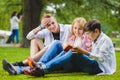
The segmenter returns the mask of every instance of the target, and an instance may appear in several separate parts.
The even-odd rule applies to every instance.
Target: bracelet
[[[45,28],[41,25],[39,26],[41,31],[43,29]]]
[[[88,58],[90,56],[90,52],[88,52],[87,54]]]

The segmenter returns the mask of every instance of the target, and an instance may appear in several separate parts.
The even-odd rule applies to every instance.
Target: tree
[[[22,28],[23,32],[22,41],[22,46],[25,47],[29,47],[29,42],[26,38],[26,36],[28,33],[30,31],[39,25],[40,21],[40,16],[42,13],[43,8],[47,5],[47,4],[52,3],[47,0],[41,1],[43,0],[23,0],[23,30]],[[53,3],[57,4],[55,3],[59,3],[63,0],[59,0],[55,1],[53,0]]]
[[[28,33],[30,31],[34,28],[38,26],[40,22],[40,15],[42,11],[44,6],[42,2],[43,1],[35,0],[23,0],[23,30],[22,43],[23,47],[28,47],[29,46],[29,42],[26,38],[26,36]]]

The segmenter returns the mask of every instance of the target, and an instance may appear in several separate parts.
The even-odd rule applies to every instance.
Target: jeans
[[[97,61],[91,59],[87,56],[83,54],[78,53],[78,54],[71,53],[73,52],[70,50],[67,52],[65,52],[62,48],[62,43],[61,45],[60,41],[55,41],[48,49],[39,61],[45,64],[46,65],[46,69],[49,71],[53,71],[57,69],[60,69],[61,67],[63,68],[67,66],[68,69],[72,69],[68,71],[77,71],[86,72],[90,74],[95,74],[100,73],[102,72],[98,65]],[[67,64],[72,64],[68,66],[67,65]]]
[[[89,57],[83,54],[77,53],[79,54],[73,54],[72,57],[72,61],[73,69],[71,70],[75,71],[79,72],[77,71],[84,72],[91,74],[97,74],[102,72],[102,70],[100,69],[97,61],[89,58]]]
[[[16,43],[19,43],[19,30],[17,29],[13,29],[12,32],[12,38],[11,38],[13,43],[14,43],[14,39],[16,35]]]
[[[38,62],[40,62],[44,63],[44,64],[48,62],[55,57],[62,51],[63,51],[62,44],[60,41],[56,40],[52,43],[51,44],[44,54]]]
[[[87,56],[83,54],[77,53],[78,54],[74,54],[71,50],[67,51],[67,52],[63,50],[62,45],[62,43],[61,42],[56,40],[56,41],[53,42],[44,54],[39,61],[40,62],[44,63],[46,66],[46,70],[49,71],[54,71],[60,69],[66,69],[64,70],[68,69],[68,71],[75,71],[79,72],[78,71],[82,72],[86,72],[90,74],[95,74],[100,73],[102,72],[98,65],[97,61],[91,59]]]

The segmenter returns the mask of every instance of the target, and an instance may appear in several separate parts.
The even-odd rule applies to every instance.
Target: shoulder
[[[48,32],[48,34],[51,33],[48,29],[41,29],[43,30],[39,31],[47,34]]]
[[[67,24],[59,24],[61,32],[62,31],[66,31],[66,30],[70,31],[72,26],[73,25]]]
[[[113,44],[111,38],[106,35],[107,34],[101,33],[101,37],[102,35],[101,40],[101,41],[106,42],[104,43],[111,45],[109,44]]]
[[[73,25],[67,24],[60,24],[59,23],[60,27],[65,28],[69,28]]]

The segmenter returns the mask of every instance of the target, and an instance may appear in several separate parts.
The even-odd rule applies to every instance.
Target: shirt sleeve
[[[27,35],[26,38],[29,40],[33,39],[35,35],[33,31],[34,30],[30,31]]]
[[[103,62],[110,58],[111,57],[110,53],[111,55],[111,52],[115,52],[113,51],[114,49],[113,48],[115,47],[112,46],[112,42],[108,41],[110,40],[105,40],[105,38],[100,44],[99,46],[94,53],[91,53],[90,56],[91,58],[101,62]]]
[[[36,34],[34,34],[33,30],[29,32],[27,36],[25,37],[29,40],[30,40],[34,38],[44,38],[48,31],[45,29],[44,29],[40,31]]]
[[[20,19],[17,18],[17,16],[15,16],[15,20],[16,22],[20,22]]]

